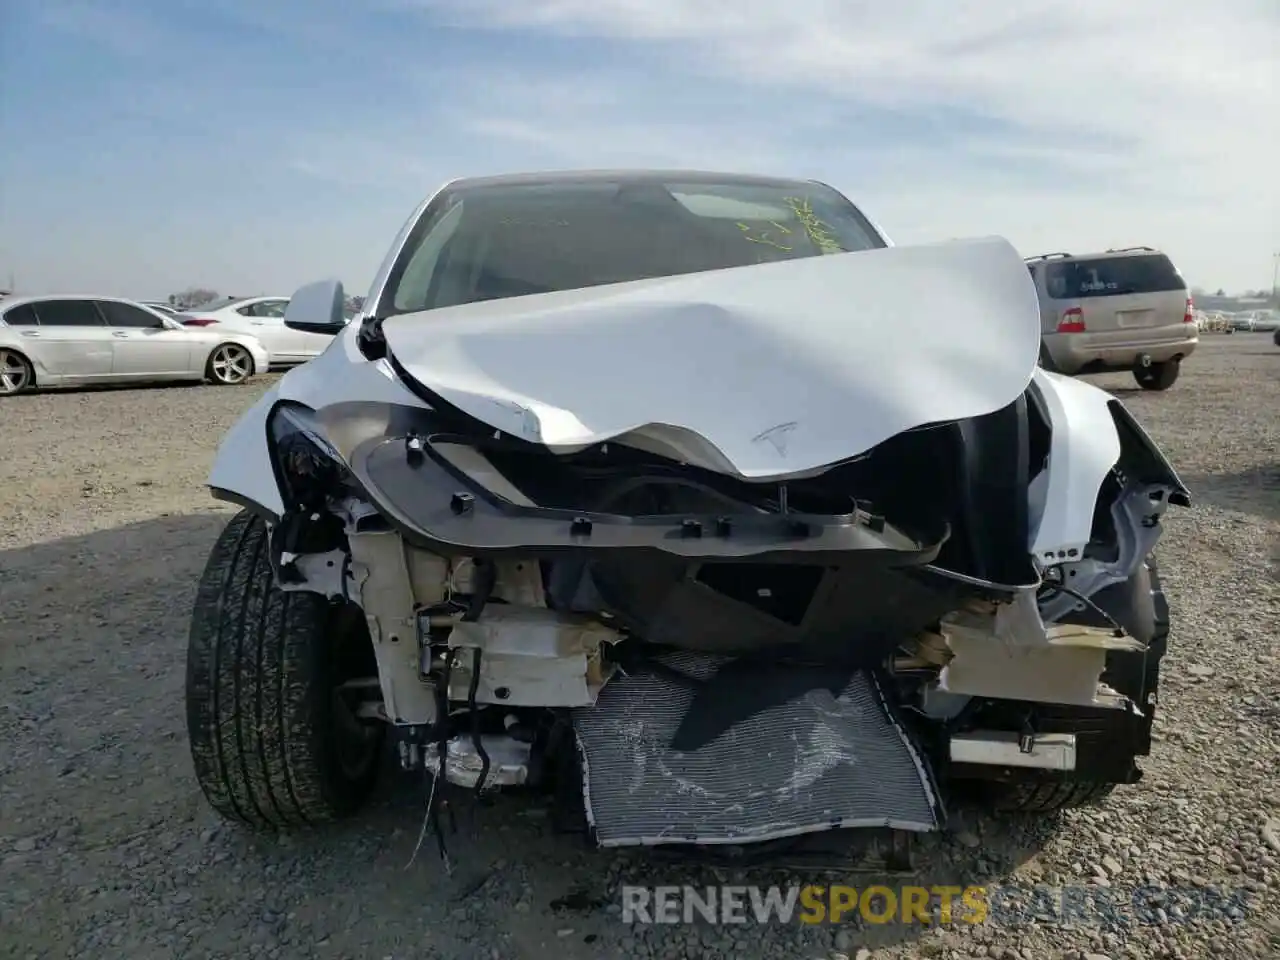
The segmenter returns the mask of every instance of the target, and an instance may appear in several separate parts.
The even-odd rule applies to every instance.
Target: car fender
[[[1029,495],[1032,552],[1043,566],[1081,557],[1091,535],[1095,506],[1102,484],[1121,456],[1121,441],[1110,407],[1111,395],[1088,383],[1037,368],[1031,380],[1049,418],[1052,435],[1047,467],[1031,481]]]
[[[1191,495],[1162,451],[1123,404],[1109,393],[1084,381],[1038,369],[1032,379],[1032,388],[1049,419],[1052,435],[1047,465],[1030,483],[1028,494],[1032,553],[1042,566],[1081,559],[1092,534],[1094,513],[1102,484],[1117,466],[1128,484],[1136,485],[1169,504],[1191,507]]]
[[[285,508],[271,462],[267,433],[269,416],[278,401],[290,401],[318,411],[330,405],[355,401],[372,401],[428,409],[427,405],[399,383],[386,360],[369,361],[358,351],[356,325],[348,325],[319,356],[285,374],[230,429],[217,450],[207,482],[216,498],[243,505],[273,519],[281,516]]]
[[[246,348],[253,357],[255,365],[255,374],[267,373],[270,357],[269,351],[255,335],[235,330],[229,332],[224,332],[214,338],[205,351],[205,360],[206,364],[215,347],[223,343],[234,343]]]

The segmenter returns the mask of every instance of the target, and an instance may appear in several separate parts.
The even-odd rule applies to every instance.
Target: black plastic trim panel
[[[1108,405],[1121,442],[1121,454],[1119,466],[1131,479],[1142,483],[1167,485],[1173,490],[1168,499],[1171,504],[1189,508],[1192,504],[1191,493],[1182,482],[1176,471],[1144,429],[1120,401],[1113,399]]]
[[[357,480],[389,521],[411,540],[417,540],[429,548],[483,554],[517,553],[527,556],[599,551],[652,551],[684,558],[728,561],[749,559],[785,563],[827,562],[844,566],[862,561],[880,566],[919,566],[932,562],[951,531],[947,528],[907,533],[911,546],[901,550],[874,519],[861,514],[831,516],[791,513],[785,515],[727,511],[725,515],[661,515],[632,517],[606,513],[523,506],[506,501],[459,472],[432,448],[431,437],[417,438],[417,450],[409,456],[409,437],[384,437],[365,441],[352,452],[350,466]]]

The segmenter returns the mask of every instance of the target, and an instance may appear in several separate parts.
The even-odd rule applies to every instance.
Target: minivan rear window
[[[1059,262],[1047,264],[1045,278],[1047,294],[1054,299],[1075,299],[1186,290],[1186,284],[1166,255],[1162,254],[1145,255]]]

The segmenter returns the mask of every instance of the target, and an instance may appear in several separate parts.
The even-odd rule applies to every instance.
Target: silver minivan
[[[1198,329],[1187,284],[1166,254],[1149,247],[1135,247],[1084,255],[1056,253],[1027,258],[1028,269],[1035,284],[1040,305],[1042,337],[1041,366],[1068,375],[1131,370],[1140,388],[1151,390],[1167,390],[1178,378],[1181,364],[1198,346]]]

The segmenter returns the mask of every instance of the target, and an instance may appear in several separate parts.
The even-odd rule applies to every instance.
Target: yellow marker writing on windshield
[[[756,237],[750,234],[751,228],[745,223],[739,222],[735,225],[742,231],[744,238],[750,242],[773,247],[789,253],[794,248],[778,242],[770,238],[767,231]],[[790,231],[780,227],[784,233],[790,233]],[[775,223],[774,226],[780,226]]]
[[[809,200],[805,198],[792,197],[785,199],[793,211],[812,242],[826,253],[835,253],[844,252],[843,248],[830,232],[830,227],[817,217]]]

